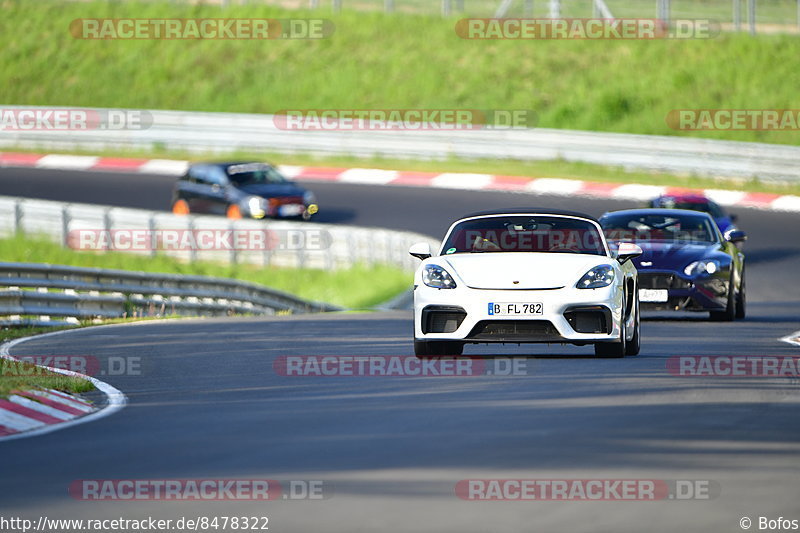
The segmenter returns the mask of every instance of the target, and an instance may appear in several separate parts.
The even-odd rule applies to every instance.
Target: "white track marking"
[[[84,375],[64,369],[44,367],[53,372],[85,379],[89,381],[107,397],[107,405],[101,409],[81,417],[57,424],[48,425],[22,433],[0,437],[0,442],[10,440],[36,436],[104,418],[122,409],[127,403],[127,398],[122,392],[109,384],[92,377]],[[0,357],[12,360],[17,360],[9,354],[10,349],[19,344],[29,340],[66,334],[75,330],[63,330],[34,336],[16,339],[5,343],[0,347]],[[0,424],[7,425],[1,421]]]

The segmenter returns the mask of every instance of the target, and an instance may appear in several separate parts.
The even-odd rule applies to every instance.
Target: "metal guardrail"
[[[233,151],[295,153],[427,159],[480,158],[528,160],[551,160],[558,159],[634,168],[725,177],[756,177],[764,181],[800,181],[800,147],[792,146],[690,138],[546,129],[519,129],[452,131],[389,130],[383,131],[290,131],[277,127],[273,115],[186,112],[151,110],[153,122],[147,129],[60,131],[49,130],[0,131],[0,146],[55,150],[62,149],[103,150],[124,148],[140,150],[163,149],[204,153],[229,153]],[[4,106],[5,109],[22,109],[22,106]]]
[[[66,318],[68,323],[75,323],[80,319],[167,315],[216,316],[235,314],[264,314],[332,311],[340,308],[322,303],[308,302],[282,292],[254,284],[228,279],[39,264],[0,263],[0,325],[60,325],[66,321],[53,321],[50,317]],[[73,244],[71,237],[83,230],[108,232],[142,230],[146,232],[222,231],[264,231],[293,235],[300,233],[325,234],[322,247],[293,246],[278,238],[274,248],[253,251],[245,250],[150,249],[131,253],[174,257],[187,262],[198,261],[331,270],[359,265],[389,264],[412,272],[419,262],[407,254],[408,247],[415,242],[426,241],[435,247],[439,243],[427,236],[414,233],[350,226],[326,225],[303,222],[263,220],[234,220],[211,216],[178,216],[168,213],[0,196],[0,236],[29,235],[50,239],[63,245]]]
[[[0,236],[27,235],[42,236],[66,246],[75,245],[71,238],[83,231],[111,233],[117,231],[135,231],[155,233],[160,231],[181,232],[214,231],[268,232],[278,237],[263,249],[206,249],[186,247],[164,249],[155,248],[130,252],[142,255],[164,255],[188,262],[201,261],[229,264],[244,264],[290,268],[309,268],[333,270],[362,265],[388,264],[412,272],[419,262],[407,254],[408,247],[417,242],[426,241],[436,247],[439,243],[427,236],[415,233],[353,226],[319,224],[308,222],[269,220],[232,220],[217,216],[177,216],[170,213],[84,204],[73,204],[42,200],[0,196]],[[319,245],[310,246],[302,239],[304,235],[316,236]]]
[[[39,325],[57,325],[85,319],[175,315],[194,316],[224,316],[238,314],[269,315],[280,313],[301,313],[340,310],[337,306],[305,301],[288,294],[254,284],[229,279],[74,267],[58,265],[19,263],[0,263],[0,295],[0,321],[2,325],[32,324]],[[52,321],[50,317],[67,317],[67,321]]]

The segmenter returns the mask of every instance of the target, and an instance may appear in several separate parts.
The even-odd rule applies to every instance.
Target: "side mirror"
[[[643,251],[638,245],[631,243],[623,242],[619,244],[617,252],[616,257],[620,264],[623,264],[629,260],[635,257],[642,255]]]
[[[409,254],[421,260],[424,260],[432,256],[431,248],[429,243],[424,242],[413,244],[409,249]]]
[[[736,243],[743,242],[747,240],[747,236],[745,232],[740,230],[735,230],[727,233],[726,238],[729,242]]]
[[[729,217],[732,222],[735,223],[738,221],[738,215],[736,214],[729,214]]]

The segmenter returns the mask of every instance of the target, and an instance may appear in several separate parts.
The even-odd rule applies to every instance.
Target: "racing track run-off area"
[[[12,348],[12,355],[93,355],[102,363],[110,357],[141,357],[141,373],[108,377],[108,382],[128,396],[129,406],[110,417],[49,434],[2,443],[4,474],[0,479],[0,515],[82,519],[265,516],[272,531],[741,531],[740,520],[747,516],[757,530],[759,517],[800,518],[797,502],[800,384],[797,377],[685,376],[674,370],[677,356],[799,357],[798,347],[780,339],[799,329],[800,287],[795,279],[800,257],[796,213],[734,207],[739,226],[747,232],[748,318],[740,322],[710,322],[705,314],[644,314],[641,355],[622,359],[595,359],[591,347],[544,345],[467,346],[465,356],[500,356],[467,360],[473,370],[464,374],[396,376],[366,375],[287,375],[287,358],[317,356],[413,356],[411,311],[166,321],[86,328],[23,342]],[[384,186],[299,180],[315,192],[321,207],[317,221],[417,231],[440,239],[453,219],[475,211],[530,206],[574,210],[598,216],[607,211],[642,205],[636,201],[507,192]],[[49,199],[167,210],[174,175],[10,167],[0,169],[0,190],[7,195],[32,196],[41,191]],[[274,480],[272,501],[156,501],[80,498],[88,480],[232,480]],[[514,480],[550,480],[549,488],[568,486],[571,497],[520,499]],[[581,488],[606,487],[600,501],[582,501],[571,480],[585,480]],[[636,480],[637,498],[607,488],[616,481]]]

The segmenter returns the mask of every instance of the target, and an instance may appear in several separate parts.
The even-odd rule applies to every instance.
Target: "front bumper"
[[[475,343],[570,343],[579,344],[618,340],[620,336],[620,323],[624,315],[622,290],[613,286],[597,289],[578,289],[573,287],[547,290],[494,290],[474,289],[462,286],[455,289],[435,289],[419,284],[414,291],[414,317],[415,339],[420,340],[445,340]],[[542,303],[542,315],[502,316],[491,314],[489,304],[498,302],[509,303]]]
[[[640,271],[638,277],[640,290],[667,290],[667,302],[652,302],[642,300],[640,304],[642,310],[650,310],[663,311],[667,310],[682,311],[707,311],[724,309],[727,304],[730,274],[729,270],[723,270],[714,276],[702,278],[692,278],[678,272],[666,270],[652,270]]]

